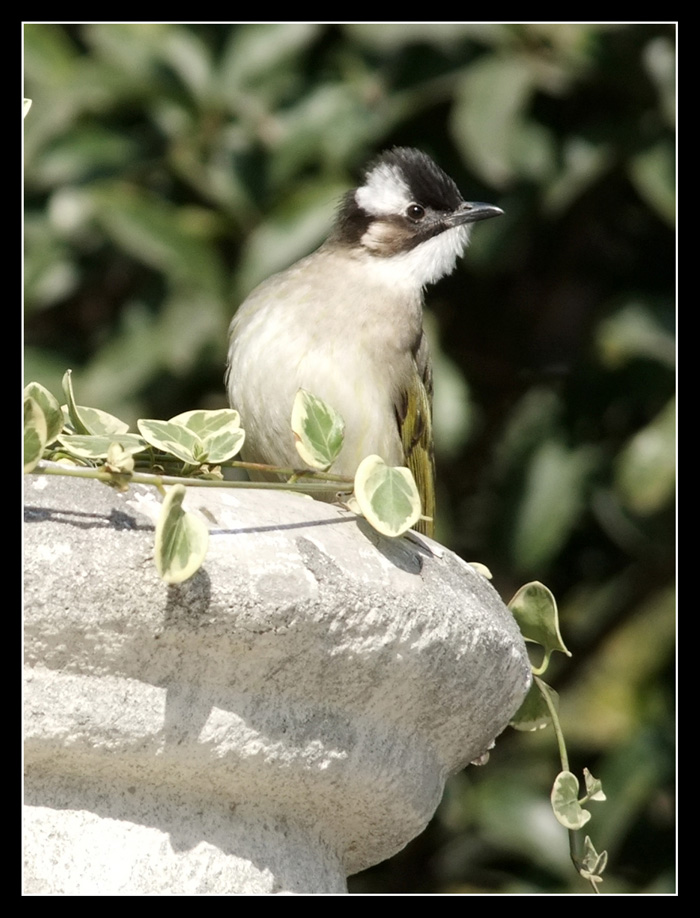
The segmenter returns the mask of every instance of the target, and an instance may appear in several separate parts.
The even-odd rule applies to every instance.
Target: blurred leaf
[[[630,163],[631,178],[639,193],[664,221],[675,227],[676,203],[675,180],[675,152],[670,142],[661,142],[633,157]]]
[[[524,468],[530,455],[538,445],[555,435],[560,426],[563,408],[561,400],[557,393],[550,388],[541,385],[530,387],[512,409],[500,441],[497,445],[496,460],[501,474]]]
[[[156,355],[161,366],[178,376],[184,376],[201,366],[202,353],[207,346],[219,357],[225,352],[227,337],[227,326],[233,311],[232,306],[227,308],[220,299],[200,293],[193,293],[183,289],[177,289],[164,300],[156,323],[152,325],[151,340],[153,350],[151,362],[152,368]],[[144,368],[146,375],[148,370],[147,364]]]
[[[630,302],[606,319],[602,321],[598,329],[597,342],[603,360],[613,368],[624,364],[633,358],[645,357],[657,360],[670,368],[675,368],[675,340],[673,335],[663,327],[648,307],[640,303]]]
[[[204,105],[210,102],[214,86],[214,63],[212,51],[201,38],[185,27],[176,25],[159,44],[159,51],[163,61],[167,63],[199,102]]]
[[[24,58],[27,69],[34,73],[48,86],[58,86],[73,73],[76,57],[75,49],[62,27],[45,23],[25,23],[23,28],[24,44]]]
[[[268,89],[273,85],[279,86],[280,76],[284,76],[286,68],[298,66],[300,54],[307,49],[319,34],[319,25],[312,23],[264,23],[231,30],[229,41],[223,55],[221,67],[221,83],[235,99],[240,90],[255,86],[260,90],[262,86]]]
[[[585,506],[585,491],[595,461],[590,447],[569,448],[555,438],[544,442],[535,450],[530,458],[520,505],[517,509],[512,532],[512,551],[514,559],[520,570],[532,570],[544,567],[560,550],[576,524]]]
[[[671,501],[675,488],[676,444],[676,398],[670,400],[663,410],[645,427],[638,432],[618,455],[615,464],[615,484],[625,506],[637,514],[646,515],[659,511]]]
[[[237,288],[243,297],[259,283],[271,275],[287,267],[316,248],[325,239],[332,224],[334,208],[347,187],[334,183],[317,182],[313,187],[303,187],[269,213],[265,221],[249,234],[242,253],[239,267]]]
[[[525,59],[511,56],[487,55],[471,66],[459,84],[450,123],[452,134],[467,160],[482,179],[497,188],[503,188],[517,176],[541,177],[552,172],[554,151],[545,128],[525,119],[524,115],[531,101],[537,85],[537,74]]]
[[[272,188],[286,189],[293,177],[309,164],[315,164],[320,160],[343,165],[354,151],[370,141],[374,134],[379,116],[373,112],[361,95],[361,86],[345,83],[338,85],[322,85],[313,90],[296,105],[287,107],[279,116],[276,123],[279,135],[275,145],[276,153],[270,167],[269,180]]]
[[[146,87],[156,79],[162,47],[172,33],[178,28],[177,24],[152,22],[144,23],[123,23],[88,23],[83,30],[84,37],[98,58],[108,63],[114,68],[130,74]]]
[[[433,421],[436,451],[442,458],[452,458],[458,455],[467,441],[474,423],[473,409],[469,387],[458,367],[443,354],[442,350],[435,346],[431,346],[434,382]],[[428,332],[432,345],[434,337]]]
[[[656,36],[649,41],[643,50],[643,59],[648,72],[655,83],[660,97],[661,109],[665,116],[670,127],[675,129],[676,119],[676,54],[674,44],[668,36]]]
[[[33,178],[45,187],[59,184],[82,181],[105,172],[123,172],[135,158],[137,150],[135,140],[121,133],[100,125],[87,125],[78,127],[63,137],[59,138],[49,147],[45,149],[39,161],[34,163]]]
[[[144,304],[131,302],[123,308],[118,327],[101,348],[95,352],[89,365],[79,376],[81,390],[92,403],[101,404],[114,410],[120,410],[125,401],[153,379],[158,379],[163,373],[164,360],[167,355],[167,341],[160,333],[159,323],[163,321],[162,315],[154,317]],[[187,325],[183,323],[183,329],[187,330]]]
[[[605,806],[596,809],[596,837],[600,846],[608,850],[613,862],[618,858],[633,825],[644,819],[646,807],[654,807],[656,824],[665,824],[666,830],[673,836],[675,801],[671,790],[665,792],[658,790],[666,779],[674,780],[677,762],[673,746],[674,725],[672,721],[663,727],[668,734],[666,738],[648,727],[637,728],[623,740],[617,735],[600,768],[607,798]]]
[[[579,136],[572,136],[564,139],[561,157],[561,167],[557,176],[547,186],[544,197],[544,205],[549,213],[555,215],[565,212],[577,198],[598,181],[614,163],[614,152],[609,144],[596,142]]]
[[[91,196],[97,220],[114,240],[137,259],[164,273],[176,283],[190,283],[212,295],[222,297],[224,288],[222,267],[212,247],[204,243],[195,235],[182,226],[178,209],[132,185],[106,182],[92,187]]]
[[[567,847],[561,828],[552,815],[551,804],[541,786],[536,788],[523,772],[528,763],[526,757],[516,772],[500,771],[485,769],[484,776],[474,790],[472,819],[478,819],[479,832],[487,844],[536,864],[560,877],[571,870]]]
[[[595,654],[579,673],[574,683],[569,685],[562,703],[562,721],[569,743],[584,745],[598,755],[604,750],[613,750],[634,740],[652,713],[673,729],[673,712],[665,709],[668,689],[662,674],[673,667],[676,642],[676,597],[674,585],[670,584],[649,591],[634,608],[633,614],[598,641]],[[644,576],[641,567],[634,567],[624,576],[593,591],[580,585],[579,616],[594,617],[587,624],[589,633],[624,602],[629,602],[631,584]],[[619,788],[612,789],[607,772],[602,775],[609,799],[619,792]],[[577,611],[567,606],[563,613],[568,623]],[[607,593],[607,601],[600,610],[602,601],[596,593]],[[604,847],[611,847],[607,839]]]
[[[24,295],[26,309],[46,308],[68,296],[78,287],[81,279],[79,270],[74,259],[75,253],[68,244],[57,235],[55,228],[50,226],[46,220],[38,220],[28,217],[25,221]]]
[[[490,43],[507,40],[507,27],[499,24],[483,23],[443,23],[398,22],[394,23],[345,23],[344,30],[351,38],[383,53],[387,53],[420,43],[452,49],[455,45],[469,38]]]
[[[83,116],[98,112],[100,117],[107,117],[116,103],[123,101],[127,94],[132,96],[138,83],[133,65],[118,69],[105,65],[100,60],[78,48],[67,34],[64,26],[49,24],[31,23],[24,26],[24,52],[25,84],[32,96],[34,104],[31,118],[26,121],[25,156],[28,164],[32,163],[34,156],[46,142],[73,128]],[[83,35],[88,34],[89,26],[84,26]]]

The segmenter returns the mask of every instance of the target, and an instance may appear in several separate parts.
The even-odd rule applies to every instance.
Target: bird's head
[[[398,147],[385,152],[368,166],[361,185],[346,195],[341,205],[331,240],[335,244],[347,246],[382,263],[382,269],[386,274],[396,270],[397,280],[408,278],[422,287],[451,272],[468,241],[470,224],[503,213],[501,209],[493,205],[465,201],[454,181],[425,154],[417,149]]]

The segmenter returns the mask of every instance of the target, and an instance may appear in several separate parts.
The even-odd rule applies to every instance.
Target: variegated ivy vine
[[[167,583],[179,583],[191,577],[201,566],[207,550],[209,534],[205,522],[182,507],[187,486],[277,488],[328,492],[329,482],[348,497],[351,509],[363,514],[376,529],[387,536],[401,536],[421,517],[420,497],[409,469],[387,467],[378,456],[367,457],[360,465],[353,481],[329,472],[343,445],[343,421],[331,407],[307,391],[298,390],[290,423],[300,456],[308,469],[282,469],[239,462],[235,459],[246,440],[237,410],[188,411],[166,421],[147,419],[137,421],[138,433],[130,432],[127,424],[107,412],[75,403],[70,370],[63,377],[64,406],[41,384],[29,383],[24,392],[24,472],[94,478],[125,491],[132,482],[155,486],[164,498],[156,527],[154,559],[159,574]],[[543,662],[533,669],[533,685],[511,724],[518,730],[534,730],[552,724],[557,738],[562,769],[555,779],[550,798],[556,819],[569,831],[571,857],[578,872],[598,892],[608,854],[596,851],[588,835],[581,843],[578,831],[592,819],[586,804],[605,799],[600,782],[584,769],[585,791],[581,792],[578,778],[569,770],[568,756],[557,712],[558,694],[541,679],[555,650],[570,655],[559,633],[557,605],[549,589],[536,582],[523,586],[508,604],[526,640],[543,647]],[[281,483],[224,481],[221,469],[224,465],[273,472],[287,479]],[[475,565],[483,575],[491,576],[483,566]]]
[[[543,647],[543,660],[539,666],[532,666],[533,683],[527,696],[510,724],[516,729],[526,731],[541,729],[551,723],[555,731],[562,769],[554,781],[550,797],[555,817],[568,831],[570,855],[575,867],[581,876],[590,883],[597,894],[607,862],[607,851],[598,852],[587,834],[582,841],[579,832],[591,819],[591,812],[584,808],[591,802],[605,801],[601,783],[585,767],[583,771],[585,789],[582,794],[578,778],[570,770],[567,750],[558,714],[558,694],[541,677],[547,669],[553,652],[558,651],[571,656],[562,639],[559,628],[557,603],[550,590],[539,582],[532,582],[520,588],[508,604],[525,640]]]
[[[70,370],[63,377],[64,406],[42,385],[32,381],[24,391],[24,468],[26,472],[92,477],[125,490],[131,482],[154,485],[166,498],[156,532],[156,566],[166,582],[181,582],[196,572],[203,560],[207,547],[206,527],[183,507],[184,490],[188,485],[295,489],[308,493],[320,490],[328,492],[329,482],[350,500],[353,511],[361,513],[382,534],[396,538],[411,528],[421,516],[420,497],[409,469],[387,467],[377,455],[365,458],[353,479],[329,473],[343,445],[343,421],[329,405],[301,388],[297,394],[290,422],[299,454],[307,468],[285,469],[242,462],[235,459],[246,440],[238,412],[233,409],[187,411],[167,421],[147,419],[137,421],[138,433],[130,431],[126,423],[102,410],[76,404]],[[225,481],[221,469],[226,466],[274,472],[280,476],[280,483]],[[42,460],[54,461],[59,466],[42,464]]]

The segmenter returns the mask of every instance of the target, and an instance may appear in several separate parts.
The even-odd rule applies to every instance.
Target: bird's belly
[[[244,456],[247,460],[297,468],[302,465],[291,430],[291,415],[294,398],[299,388],[303,388],[326,401],[342,416],[345,426],[345,436],[342,451],[332,469],[334,473],[352,476],[364,457],[377,453],[390,465],[404,465],[402,448],[392,400],[388,397],[390,369],[371,360],[361,341],[353,348],[348,340],[318,342],[312,334],[303,334],[296,328],[291,334],[297,341],[279,335],[268,341],[265,361],[257,360],[243,348],[233,356],[230,381],[231,403],[240,411],[246,434]],[[301,359],[289,361],[289,354],[302,354]]]

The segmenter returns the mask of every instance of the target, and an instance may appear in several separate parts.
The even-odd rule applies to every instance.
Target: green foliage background
[[[439,539],[467,559],[486,562],[505,601],[528,578],[546,582],[559,600],[565,641],[575,656],[547,675],[562,695],[562,719],[576,773],[585,765],[603,780],[609,802],[595,806],[589,834],[611,856],[603,892],[669,892],[674,890],[674,608],[675,29],[673,25],[480,24],[258,24],[226,25],[116,24],[25,25],[25,95],[34,101],[25,125],[25,375],[60,395],[60,376],[71,366],[79,401],[134,420],[225,405],[223,378],[228,324],[237,304],[258,281],[316,247],[330,226],[336,201],[371,156],[394,144],[417,146],[434,156],[469,198],[497,203],[506,216],[478,225],[460,269],[428,293],[436,368]],[[354,891],[491,892],[585,892],[568,861],[565,833],[552,817],[547,796],[558,765],[551,731],[523,735],[506,732],[485,767],[456,775],[430,828],[395,858],[351,880]]]

